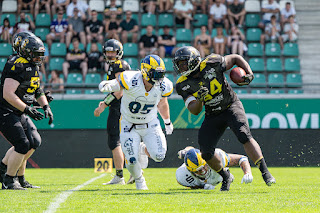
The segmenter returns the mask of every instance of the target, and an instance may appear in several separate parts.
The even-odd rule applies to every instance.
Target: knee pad
[[[23,141],[21,141],[15,145],[15,151],[19,153],[24,155],[25,154],[30,150],[30,142],[27,140]]]
[[[154,159],[155,162],[162,162],[165,158],[165,154],[157,154]]]
[[[115,135],[109,134],[108,139],[108,146],[110,150],[113,150],[119,146],[120,146],[120,144],[119,135]]]
[[[33,138],[32,143],[30,140],[30,149],[33,148],[33,149],[37,149],[41,144],[42,140],[40,135],[39,134],[40,133],[34,134],[33,135],[32,140]]]
[[[213,153],[203,153],[201,154],[202,158],[206,161],[208,161],[215,155]]]

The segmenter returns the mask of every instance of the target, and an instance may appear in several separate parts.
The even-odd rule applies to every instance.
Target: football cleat
[[[135,180],[136,188],[138,190],[148,190],[148,188],[146,184],[145,178],[142,176],[141,177]]]
[[[13,179],[5,177],[3,182],[2,185],[2,189],[7,190],[27,190],[21,186],[19,182],[18,182]]]
[[[140,148],[139,155],[139,162],[142,170],[143,169],[144,169],[148,167],[148,156],[145,152],[145,147],[146,147],[144,143],[141,142],[140,145],[139,150]]]
[[[110,181],[106,183],[103,183],[103,185],[109,185],[116,184],[125,185],[125,182],[124,177],[120,178],[120,177],[116,175],[117,176],[113,176],[115,177]]]
[[[39,186],[35,186],[31,184],[27,181],[23,181],[22,183],[20,182],[21,187],[26,188],[41,188]]]
[[[272,186],[271,185],[276,183],[276,181],[274,177],[272,176],[270,172],[265,172],[267,173],[262,174],[262,176],[265,182],[268,186]]]
[[[131,174],[130,177],[126,184],[131,184],[135,183],[135,180]]]
[[[222,185],[220,189],[220,191],[229,191],[231,183],[233,182],[234,178],[234,177],[230,172],[228,169],[230,175],[228,179],[226,181],[224,180],[222,181]]]

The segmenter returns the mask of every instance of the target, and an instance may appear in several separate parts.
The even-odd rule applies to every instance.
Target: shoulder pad
[[[163,80],[162,84],[161,82],[162,93],[162,97],[168,97],[172,94],[173,90],[173,84],[169,79],[165,77]]]
[[[125,71],[121,73],[118,78],[119,81],[121,86],[127,90],[128,90],[134,86],[136,86],[138,82],[139,77],[141,77],[141,72],[139,71]]]
[[[202,71],[206,66],[208,64],[222,63],[222,59],[223,57],[217,54],[211,54],[201,61],[200,66],[200,71]]]
[[[128,62],[124,60],[120,60],[122,61],[122,65],[124,70],[131,70],[131,68]]]
[[[176,171],[176,179],[179,184],[186,187],[196,187],[200,185],[201,185],[196,177],[192,176],[190,172],[187,169],[184,163],[183,165],[179,167]]]
[[[181,76],[177,79],[176,84],[178,84],[188,79],[186,76]]]
[[[17,57],[19,58],[15,58],[14,64],[20,63],[24,64],[29,63],[27,59],[26,61],[26,59],[22,57]]]

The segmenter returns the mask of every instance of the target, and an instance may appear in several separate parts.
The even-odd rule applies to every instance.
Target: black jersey
[[[224,57],[216,54],[211,54],[201,61],[199,68],[200,75],[196,77],[192,76],[181,76],[177,81],[176,86],[176,90],[179,95],[185,100],[191,95],[197,98],[197,92],[201,86],[206,86],[209,90],[209,94],[205,98],[205,109],[206,115],[217,114],[223,111],[230,106],[230,104],[238,99],[236,95],[227,81],[223,73],[226,71],[226,65]]]
[[[43,92],[40,88],[39,66],[36,66],[30,63],[24,58],[15,55],[10,56],[5,66],[1,77],[0,96],[0,107],[7,110],[12,111],[17,114],[21,116],[22,112],[14,107],[6,101],[3,97],[3,88],[4,82],[6,78],[11,78],[19,82],[20,84],[17,89],[15,93],[24,103],[30,106],[34,102],[35,98],[39,97]]]

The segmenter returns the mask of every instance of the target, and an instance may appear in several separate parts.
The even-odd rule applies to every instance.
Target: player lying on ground
[[[200,150],[194,148],[194,147],[189,146],[184,149],[178,152],[178,158],[184,159],[184,163],[177,169],[176,174],[176,178],[177,182],[183,186],[189,187],[195,189],[202,188],[208,190],[213,190],[223,179],[217,172],[210,168],[208,164],[205,162],[201,156]],[[241,183],[250,183],[254,180],[251,172],[251,168],[247,157],[243,155],[227,153],[220,149],[216,148],[215,151],[221,159],[223,163],[223,167],[231,167],[239,164],[244,173]],[[234,179],[233,174],[229,174],[232,176],[232,182]]]

